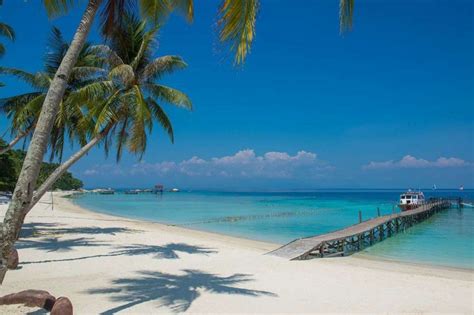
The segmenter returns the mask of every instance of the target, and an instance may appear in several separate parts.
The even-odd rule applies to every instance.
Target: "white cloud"
[[[388,169],[411,168],[439,168],[460,167],[464,167],[470,165],[470,163],[458,158],[450,157],[451,158],[441,157],[436,160],[432,161],[414,157],[410,155],[405,155],[401,160],[397,161],[391,160],[387,161],[377,162],[372,161],[368,164],[363,166],[363,169],[369,170],[380,169]]]
[[[95,169],[88,169],[84,171],[83,174],[87,176],[92,176],[98,174],[98,171]]]
[[[295,155],[291,155],[286,152],[268,152],[260,156],[256,154],[254,150],[250,149],[246,149],[237,152],[233,155],[205,159],[195,156],[189,159],[178,162],[168,161],[153,163],[144,161],[134,164],[126,171],[121,170],[117,165],[116,170],[120,170],[121,174],[128,175],[155,175],[178,174],[195,177],[200,176],[209,177],[216,176],[220,177],[277,178],[320,177],[324,172],[334,168],[317,159],[316,153],[302,151],[298,151]],[[92,169],[85,171],[90,175],[99,175],[104,174],[104,171],[113,172],[109,167],[99,165]]]

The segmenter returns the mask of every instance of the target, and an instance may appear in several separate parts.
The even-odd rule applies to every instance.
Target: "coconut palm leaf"
[[[169,136],[171,142],[174,143],[174,137],[173,128],[171,122],[166,114],[162,108],[158,104],[154,99],[149,97],[146,101],[153,114],[155,118],[160,124]]]
[[[173,72],[180,69],[184,69],[187,65],[180,56],[163,56],[158,58],[157,58],[152,61],[145,66],[143,70],[143,80],[148,81],[156,79],[159,79],[162,75]]]
[[[124,64],[123,60],[116,54],[114,50],[112,50],[109,46],[105,45],[94,45],[89,48],[90,53],[94,54],[97,58],[99,58],[103,59],[103,61],[108,63],[110,67],[114,68],[115,67]]]
[[[134,83],[135,79],[135,73],[131,65],[124,64],[116,67],[111,70],[108,76],[111,81],[117,86],[122,87],[128,87],[132,85]]]
[[[12,41],[16,40],[15,39],[15,33],[12,27],[4,23],[1,23],[0,21],[0,36],[6,37],[7,38]],[[0,57],[4,55],[6,50],[4,45],[0,43]]]
[[[158,84],[147,84],[142,86],[154,97],[175,106],[184,108],[192,111],[192,103],[189,97],[184,93],[180,91],[167,86],[162,85]]]
[[[112,93],[114,92],[115,87],[114,83],[110,80],[106,81],[95,81],[70,93],[69,97],[73,102],[85,104],[86,103],[91,103],[95,102],[100,101],[106,98]]]
[[[43,0],[44,5],[46,9],[47,13],[50,17],[54,17],[68,12],[70,10],[73,5],[75,1],[73,0]]]
[[[340,32],[342,33],[346,31],[352,30],[353,18],[354,4],[354,0],[340,0],[340,6],[339,4],[340,9],[339,12]]]
[[[12,27],[4,23],[0,23],[0,36],[6,37],[12,41],[16,40],[15,39],[15,33]]]
[[[170,5],[172,9],[177,11],[183,15],[185,17],[187,21],[191,23],[193,21],[194,17],[194,7],[193,0],[170,0]]]
[[[234,64],[242,64],[250,50],[250,48],[255,36],[255,25],[259,4],[259,0],[224,0],[221,5],[219,11],[218,25],[219,29],[219,38],[221,42],[230,44],[230,48],[235,54]]]
[[[150,54],[150,49],[155,42],[154,39],[158,30],[157,26],[151,30],[145,33],[141,41],[140,47],[136,55],[130,64],[134,69],[137,69],[140,65],[140,63],[144,63],[148,60],[149,52]]]
[[[45,89],[49,88],[50,78],[44,73],[38,73],[34,74],[20,69],[5,67],[0,67],[0,74],[9,75],[13,76],[17,78],[35,88],[40,89]]]

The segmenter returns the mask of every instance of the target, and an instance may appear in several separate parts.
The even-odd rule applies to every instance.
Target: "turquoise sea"
[[[364,220],[376,216],[379,207],[381,214],[388,214],[398,210],[396,206],[401,190],[327,190],[311,192],[222,192],[192,191],[173,193],[128,195],[119,190],[113,195],[85,194],[74,198],[74,202],[88,209],[120,216],[135,218],[258,240],[284,244],[296,238],[311,236],[330,232],[357,223],[360,209]],[[377,257],[401,261],[474,269],[474,208],[466,207],[462,209],[453,208],[435,215],[426,221],[400,234],[366,249],[364,253]],[[474,200],[474,190],[425,190],[425,197],[460,196],[467,200]]]

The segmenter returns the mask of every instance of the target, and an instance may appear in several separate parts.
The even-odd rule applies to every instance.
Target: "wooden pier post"
[[[377,207],[377,216],[380,217],[380,209],[381,208]]]
[[[362,223],[362,213],[360,210],[358,214],[359,216],[359,223]]]

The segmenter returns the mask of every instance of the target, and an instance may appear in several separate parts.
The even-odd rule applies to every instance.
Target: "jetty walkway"
[[[453,198],[451,199],[440,199],[432,200],[414,209],[394,214],[386,215],[382,216],[353,225],[346,228],[325,234],[311,237],[297,239],[273,251],[268,253],[269,254],[278,256],[292,260],[302,260],[306,259],[349,255],[372,245],[425,220],[437,212],[455,205],[459,207],[463,206],[461,198]]]

